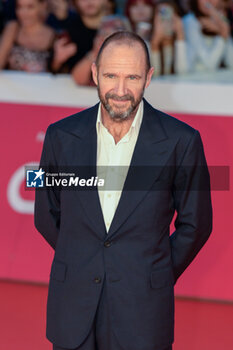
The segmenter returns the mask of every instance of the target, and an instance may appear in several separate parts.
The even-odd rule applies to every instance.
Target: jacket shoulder
[[[80,133],[84,127],[89,123],[90,117],[94,115],[95,111],[97,114],[98,108],[98,104],[95,105],[95,106],[88,108],[68,116],[61,119],[53,123],[52,123],[48,126],[48,130],[52,133],[57,131],[59,130],[64,131],[71,132],[75,129],[80,129]]]
[[[168,136],[181,136],[186,137],[184,136],[191,137],[197,130],[185,122],[182,121],[172,116],[161,111],[158,111],[160,120]]]
[[[191,138],[193,134],[197,132],[197,130],[188,124],[162,111],[157,109],[152,106],[147,102],[146,103],[146,110],[150,112],[150,114],[152,114],[155,119],[159,120],[159,121],[168,137],[184,137]]]

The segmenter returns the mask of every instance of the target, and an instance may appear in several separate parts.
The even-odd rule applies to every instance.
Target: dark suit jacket
[[[212,227],[212,213],[209,186],[209,175],[199,132],[186,124],[154,108],[144,99],[144,116],[121,198],[108,233],[106,231],[97,191],[56,190],[51,188],[46,190],[36,190],[35,213],[35,225],[38,230],[55,250],[50,277],[47,310],[47,338],[52,342],[62,347],[69,348],[78,347],[90,329],[101,293],[103,282],[107,284],[110,307],[110,315],[114,331],[123,348],[128,350],[157,349],[165,347],[173,342],[174,332],[174,283],[191,262],[209,237]],[[91,108],[63,119],[49,126],[46,133],[40,165],[49,168],[55,166],[76,166],[80,167],[88,165],[96,166],[97,139],[96,123],[98,104]],[[175,231],[169,238],[169,226],[176,211],[177,215],[175,222]]]

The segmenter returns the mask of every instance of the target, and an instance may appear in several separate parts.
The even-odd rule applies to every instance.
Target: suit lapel
[[[96,121],[98,109],[98,104],[87,110],[83,111],[81,116],[74,116],[74,122],[67,131],[75,137],[72,152],[70,155],[70,162],[77,170],[75,175],[84,178],[89,178],[97,176],[96,173],[97,149],[97,144]],[[97,187],[90,189],[85,187],[81,189],[79,187],[76,192],[78,200],[80,200],[82,206],[96,234],[102,238],[106,237],[106,230],[102,212]]]
[[[144,112],[143,119],[136,144],[122,193],[117,209],[108,233],[108,237],[112,237],[118,231],[121,226],[133,212],[148,192],[158,177],[169,158],[169,156],[174,147],[174,141],[168,138],[158,116],[153,108],[144,100]]]

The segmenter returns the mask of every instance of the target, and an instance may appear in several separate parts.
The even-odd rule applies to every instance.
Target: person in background
[[[213,71],[222,66],[233,69],[233,47],[230,32],[230,26],[228,21],[221,8],[222,0],[191,0],[190,5],[191,11],[192,12],[183,17],[184,29],[188,47],[188,56],[189,66],[191,71]]]
[[[233,38],[233,1],[231,0],[222,0],[221,5],[221,9],[228,20],[230,25],[231,35]]]
[[[59,36],[64,32],[63,23],[63,19],[67,19],[71,21],[74,16],[76,19],[77,12],[71,1],[67,0],[47,0],[48,8],[46,23],[50,26],[55,30],[57,35]]]
[[[76,14],[69,12],[69,3],[65,0],[50,0],[51,5],[50,10],[57,19],[58,20],[63,31],[63,36],[56,41],[54,47],[54,58],[52,64],[53,72],[72,72],[75,68],[77,63],[93,50],[94,40],[102,19],[105,14],[105,10],[106,0],[74,0],[74,5],[77,12]]]
[[[133,31],[140,36],[148,43],[150,39],[152,28],[153,16],[154,10],[154,4],[153,0],[128,0],[126,4],[125,12],[127,17],[129,18]]]
[[[178,8],[179,6],[179,11],[181,16],[183,16],[188,13],[190,12],[190,0],[178,0],[176,1]]]
[[[108,15],[112,15],[117,13],[117,5],[115,0],[106,0],[105,10],[105,14],[106,16]]]
[[[178,9],[174,1],[162,0],[155,5],[155,11],[153,28],[150,46],[151,62],[155,69],[154,76],[172,74],[172,73],[181,74],[188,72],[187,51],[184,36],[182,21],[179,15]]]
[[[107,37],[116,32],[126,30],[131,30],[130,24],[126,17],[118,15],[111,15],[103,17],[99,30],[96,37],[94,41],[93,49],[86,55],[85,55],[83,59],[77,63],[72,72],[72,76],[76,83],[80,85],[94,85],[92,78],[91,69],[92,63],[95,62],[98,52],[102,44]]]
[[[8,68],[13,70],[17,70],[31,72],[44,72],[49,70],[49,62],[55,36],[54,31],[44,23],[44,16],[46,4],[46,0],[16,0],[16,21],[11,21],[6,25],[2,35],[2,39],[0,45],[0,69]]]

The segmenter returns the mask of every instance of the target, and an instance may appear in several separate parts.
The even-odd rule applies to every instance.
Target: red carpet
[[[0,311],[1,315],[0,320],[0,328],[1,332],[0,341],[0,350],[52,350],[52,345],[45,339],[45,319],[47,290],[47,286],[43,286],[0,281]],[[229,350],[233,349],[233,304],[226,304],[176,299],[176,325],[174,350]]]

